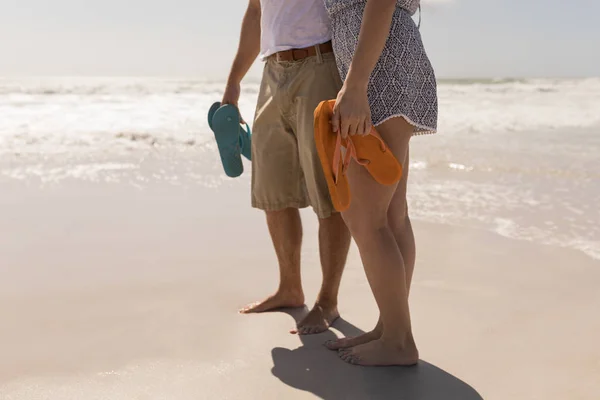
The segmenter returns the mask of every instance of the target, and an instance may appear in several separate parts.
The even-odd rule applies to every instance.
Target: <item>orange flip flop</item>
[[[331,122],[331,117],[333,114],[333,103],[328,101],[324,101],[319,104],[314,113],[314,123],[316,147],[328,186],[334,208],[341,213],[349,208],[351,197],[349,185],[346,175],[341,154],[342,140],[341,136],[333,132]]]
[[[401,179],[403,171],[402,166],[398,161],[383,139],[373,127],[371,131],[367,136],[350,136],[354,146],[355,158],[361,162],[377,182],[383,185],[391,185],[397,182]]]
[[[341,212],[349,209],[351,198],[349,184],[346,176],[346,172],[351,160],[355,159],[357,163],[364,166],[378,183],[385,185],[391,185],[400,180],[402,175],[402,167],[379,134],[373,128],[369,135],[363,136],[355,135],[343,140],[340,134],[334,133],[331,122],[335,100],[322,101],[314,112],[314,122],[316,146],[326,179],[333,204],[336,210]],[[346,148],[346,154],[342,158],[342,147]]]

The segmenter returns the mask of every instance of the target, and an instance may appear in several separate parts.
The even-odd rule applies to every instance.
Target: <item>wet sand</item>
[[[0,206],[0,400],[163,399],[413,399],[417,400],[536,399],[596,399],[600,394],[600,347],[596,338],[600,328],[600,263],[576,251],[507,239],[488,232],[416,221],[418,258],[412,298],[413,322],[423,361],[417,368],[364,369],[345,364],[321,344],[335,335],[353,335],[372,328],[378,315],[356,251],[353,247],[342,285],[340,308],[343,319],[328,333],[302,338],[287,333],[306,310],[246,316],[238,315],[236,309],[270,293],[277,284],[276,263],[262,214],[249,208],[248,190],[235,185],[209,189],[155,185],[141,190],[115,184],[76,184],[42,188],[3,183]],[[303,275],[308,304],[313,302],[320,281],[315,218],[306,210]]]

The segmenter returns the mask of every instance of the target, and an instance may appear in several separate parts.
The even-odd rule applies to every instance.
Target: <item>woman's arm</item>
[[[332,123],[335,131],[339,130],[344,137],[349,134],[357,134],[364,135],[370,132],[372,123],[367,96],[367,89],[370,76],[382,53],[390,31],[392,19],[398,0],[368,0],[365,8],[358,42],[346,80],[337,100]]]
[[[397,4],[397,0],[368,0],[364,11],[363,20],[357,45],[347,78],[348,86],[367,87],[369,78],[381,55],[389,34],[393,15]]]

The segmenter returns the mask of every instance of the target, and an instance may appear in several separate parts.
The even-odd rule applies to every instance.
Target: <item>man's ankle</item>
[[[338,303],[337,298],[337,296],[323,295],[319,295],[315,304],[315,307],[320,307],[327,310],[337,308]]]
[[[278,293],[297,297],[301,297],[304,298],[304,295],[303,290],[301,285],[295,284],[281,284],[278,289]]]

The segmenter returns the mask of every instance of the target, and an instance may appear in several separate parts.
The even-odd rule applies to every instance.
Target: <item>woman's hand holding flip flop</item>
[[[337,97],[336,103],[333,111],[332,124],[334,132],[339,132],[344,139],[351,135],[357,135],[364,136],[370,134],[372,127],[371,113],[367,95],[367,85],[351,86],[344,84]]]

